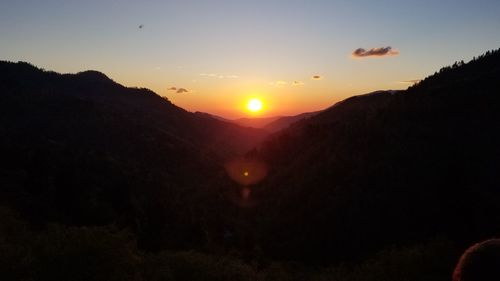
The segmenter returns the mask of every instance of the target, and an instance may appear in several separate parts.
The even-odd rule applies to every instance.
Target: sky
[[[0,0],[0,60],[26,61],[44,69],[65,73],[74,73],[90,69],[101,71],[116,82],[127,86],[149,88],[189,111],[202,111],[230,118],[257,116],[291,115],[324,109],[350,96],[386,89],[405,89],[415,81],[426,77],[442,67],[461,60],[467,61],[489,50],[500,48],[500,0],[458,0],[380,1],[304,0],[300,1],[256,0],[228,0],[130,1],[126,0],[46,1]],[[263,101],[264,109],[258,113],[251,113],[244,109],[246,101],[256,97]]]

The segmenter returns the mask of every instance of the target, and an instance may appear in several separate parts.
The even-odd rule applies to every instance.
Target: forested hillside
[[[439,71],[404,91],[381,91],[349,98],[268,137],[262,130],[241,127],[201,114],[189,113],[148,90],[122,87],[99,72],[89,71],[76,74],[59,74],[41,70],[26,63],[0,62],[0,274],[4,280],[392,280],[448,280],[461,251],[474,242],[500,235],[500,180],[498,173],[500,160],[500,53],[497,49],[466,63],[458,62]]]

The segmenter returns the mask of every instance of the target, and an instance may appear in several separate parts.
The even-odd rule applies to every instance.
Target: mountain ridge
[[[115,82],[99,71],[85,71],[74,74],[59,74],[55,72],[41,70],[28,63],[21,62],[17,63],[7,62],[0,62],[0,69],[4,75],[0,80],[4,89],[8,91],[9,84],[23,85],[25,91],[36,91],[36,87],[41,87],[44,95],[49,95],[58,90],[60,95],[65,95],[95,103],[99,103],[120,110],[125,110],[132,114],[143,112],[150,120],[152,125],[175,131],[175,134],[188,139],[192,142],[198,142],[202,138],[213,141],[207,145],[212,148],[230,148],[236,144],[244,144],[236,148],[234,152],[228,154],[241,153],[250,148],[268,134],[264,131],[256,129],[246,129],[224,122],[212,121],[198,116],[172,104],[167,98],[158,96],[152,90],[141,88],[127,88]],[[223,137],[208,133],[206,126],[213,128],[215,126],[222,129],[220,133]],[[227,143],[219,143],[227,137],[233,136],[237,137],[243,134],[247,136],[238,140]],[[198,137],[191,136],[192,130],[201,133]],[[21,81],[25,76],[31,80],[27,82]],[[13,76],[14,68],[18,74]],[[227,134],[223,131],[233,131]],[[159,116],[153,118],[154,113]],[[158,120],[162,118],[166,119],[164,121]],[[221,156],[226,157],[223,152]],[[182,124],[179,118],[183,119]],[[173,118],[174,115],[179,117]]]
[[[474,242],[500,234],[500,198],[498,168],[500,164],[500,99],[498,95],[500,68],[500,51],[494,51],[469,63],[446,67],[404,91],[379,91],[346,99],[313,116],[300,120],[260,141],[251,134],[264,138],[260,130],[239,127],[203,114],[189,113],[147,90],[115,87],[64,76],[27,69],[22,65],[0,65],[0,151],[3,160],[0,164],[0,216],[6,216],[3,207],[14,210],[35,233],[50,234],[50,225],[55,224],[64,231],[82,231],[88,228],[113,226],[121,230],[129,230],[143,258],[160,257],[155,254],[192,250],[213,254],[212,259],[219,261],[220,255],[233,255],[246,262],[251,261],[266,269],[282,271],[296,277],[296,272],[306,275],[322,266],[334,266],[324,274],[345,274],[346,267],[357,278],[359,269],[366,274],[375,266],[376,271],[417,269],[414,276],[425,276],[422,266],[434,274],[436,269],[446,277],[449,265],[459,258],[453,249],[462,249]],[[234,171],[246,181],[232,180],[224,170],[226,161],[255,145],[245,155],[235,159]],[[230,143],[251,137],[252,143],[234,147]],[[255,180],[250,168],[259,168],[259,181]],[[98,74],[90,73],[91,80],[103,80]],[[289,268],[276,266],[286,264]]]
[[[268,224],[262,230],[269,239],[262,240],[263,248],[279,257],[307,258],[315,260],[325,259],[334,252],[345,261],[393,244],[403,245],[441,235],[451,239],[460,245],[467,245],[480,238],[499,234],[500,217],[496,215],[500,211],[494,200],[500,200],[500,193],[495,188],[500,182],[495,170],[500,164],[500,151],[496,143],[500,142],[500,99],[498,95],[500,70],[500,50],[496,50],[468,63],[459,63],[443,69],[404,91],[381,91],[349,98],[312,117],[297,123],[269,137],[251,156],[267,163],[271,168],[267,178],[254,188],[254,200],[259,203],[260,214],[270,217]]]
[[[229,119],[208,113],[202,112],[195,112],[195,113],[208,118],[212,118],[226,122],[236,124],[243,127],[263,129],[270,133],[274,133],[288,127],[294,123],[299,121],[313,116],[321,112],[322,111],[317,111],[313,112],[306,112],[295,115],[283,116],[261,117],[257,117],[253,118],[249,117],[233,119]]]
[[[187,248],[201,244],[206,234],[201,226],[209,213],[205,210],[211,205],[222,205],[223,192],[220,187],[222,164],[252,147],[268,134],[263,130],[246,128],[216,120],[203,118],[178,107],[147,89],[128,88],[114,82],[99,72],[91,71],[74,74],[60,74],[39,69],[27,63],[0,62],[0,152],[4,160],[0,164],[0,205],[8,206],[21,214],[30,223],[43,226],[51,221],[67,225],[86,226],[114,224],[131,229],[135,233],[141,248],[158,250],[166,247]],[[191,224],[184,224],[185,220],[193,220]],[[175,232],[169,231],[173,227]]]

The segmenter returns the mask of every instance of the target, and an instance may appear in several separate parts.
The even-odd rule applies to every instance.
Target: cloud
[[[314,75],[310,78],[313,80],[321,80],[323,77],[320,75]]]
[[[200,76],[207,77],[217,77],[218,75],[214,73],[200,73]]]
[[[184,88],[178,88],[176,92],[177,93],[189,93],[190,91]]]
[[[166,90],[171,91],[173,91],[177,93],[189,93],[193,92],[189,90],[188,89],[175,87],[171,87]]]
[[[300,86],[304,85],[304,82],[295,80],[295,81],[292,82],[292,86]]]
[[[237,75],[229,75],[213,73],[200,73],[199,75],[203,77],[217,78],[222,79],[236,79],[240,77]]]
[[[352,54],[353,57],[358,58],[369,57],[373,56],[376,57],[387,56],[391,56],[398,55],[399,51],[395,50],[390,46],[386,46],[388,47],[372,48],[368,50],[361,48],[356,49]]]
[[[416,79],[412,80],[401,81],[398,83],[409,84],[413,84],[418,83],[422,80],[420,79]]]

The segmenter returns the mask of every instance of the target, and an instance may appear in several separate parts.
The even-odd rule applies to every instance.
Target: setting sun
[[[263,109],[263,105],[262,101],[256,98],[253,98],[249,100],[247,104],[247,109],[252,112],[257,112]]]

